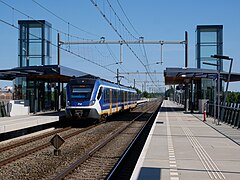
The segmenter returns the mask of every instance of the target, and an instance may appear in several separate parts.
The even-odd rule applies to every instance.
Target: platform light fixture
[[[226,102],[226,98],[228,94],[229,80],[230,82],[231,70],[232,68],[233,58],[228,57],[230,56],[219,55],[215,54],[216,55],[211,55],[211,59],[212,58],[218,59],[219,62],[222,60],[228,60],[232,61],[230,63],[228,77],[227,84],[224,96],[223,104],[224,106]],[[218,125],[219,123],[219,118],[220,106],[219,102],[218,103]],[[220,80],[220,68],[218,68],[218,77]],[[220,99],[220,96],[218,94],[218,102]],[[220,62],[219,64],[218,62],[217,66],[220,66]],[[222,111],[221,117],[223,116],[223,112]]]

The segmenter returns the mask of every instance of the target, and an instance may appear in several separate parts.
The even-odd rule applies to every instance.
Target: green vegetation
[[[149,93],[145,91],[142,93],[142,95],[143,97],[148,98],[157,98],[163,95],[160,93]]]
[[[170,89],[166,90],[165,95],[167,97],[173,97],[174,93],[174,89],[171,85]]]
[[[147,91],[142,92],[138,89],[130,86],[132,88],[136,90],[137,92],[137,94],[142,94],[142,97],[149,98],[157,98],[161,96],[164,96],[164,93],[151,93],[145,92]]]
[[[232,91],[228,92],[227,101],[229,103],[240,103],[240,92],[230,92]]]

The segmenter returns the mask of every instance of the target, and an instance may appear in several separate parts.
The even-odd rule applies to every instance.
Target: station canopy
[[[178,84],[185,84],[191,82],[191,80],[199,81],[203,78],[216,79],[218,75],[218,71],[216,70],[207,69],[191,68],[166,68],[166,70],[164,70],[165,84],[165,85]],[[240,81],[240,73],[231,73],[229,82],[233,82]],[[221,71],[220,74],[220,79],[226,82],[228,81],[228,77],[229,73],[227,72]]]
[[[73,77],[95,77],[95,76],[76,70],[66,67],[59,65],[46,65],[42,66],[36,66],[22,67],[18,67],[10,69],[0,70],[0,80],[12,80],[16,78],[17,77],[26,77],[30,80],[39,80],[55,82],[59,82],[66,83]]]

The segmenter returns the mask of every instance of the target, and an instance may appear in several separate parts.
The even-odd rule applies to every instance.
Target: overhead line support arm
[[[155,41],[142,41],[144,40],[136,41],[111,41],[101,40],[99,41],[86,41],[70,42],[65,42],[61,41],[60,43],[63,44],[73,44],[71,45],[78,44],[121,44],[119,45],[126,44],[162,44],[160,45],[167,44],[186,44],[186,41],[161,41],[163,40]]]

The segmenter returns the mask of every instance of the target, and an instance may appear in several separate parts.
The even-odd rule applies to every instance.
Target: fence
[[[238,103],[226,103],[225,105],[221,104],[220,107],[220,113],[219,111],[220,118],[220,122],[223,122],[234,127],[239,128],[240,128],[240,104]],[[212,102],[207,105],[207,114],[213,117],[216,117],[217,117],[218,111],[218,105],[214,105]],[[214,106],[215,106],[215,116],[214,115]]]

